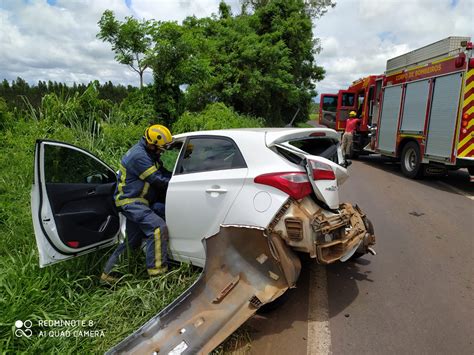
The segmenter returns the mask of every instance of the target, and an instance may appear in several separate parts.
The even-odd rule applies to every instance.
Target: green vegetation
[[[0,87],[0,267],[0,350],[10,353],[102,353],[132,332],[183,292],[198,276],[199,272],[188,265],[182,265],[155,279],[149,279],[145,272],[143,252],[130,253],[120,269],[126,275],[114,289],[101,288],[98,277],[111,250],[93,253],[43,269],[39,268],[30,210],[30,192],[33,179],[33,158],[36,139],[50,139],[68,142],[90,151],[116,169],[122,156],[142,136],[144,128],[151,123],[169,124],[175,134],[187,131],[245,127],[281,126],[289,122],[299,108],[296,125],[304,127],[310,113],[315,111],[311,104],[315,82],[323,77],[324,70],[316,65],[314,55],[320,49],[311,36],[312,21],[322,15],[326,7],[334,5],[330,0],[273,0],[242,1],[242,12],[235,16],[223,1],[219,7],[219,14],[203,19],[189,17],[181,24],[170,22],[146,22],[127,18],[124,22],[116,21],[111,12],[106,12],[100,21],[99,37],[112,44],[119,62],[134,67],[141,78],[146,67],[153,70],[154,83],[140,89],[96,82],[70,86],[61,83],[40,81],[33,87],[20,78],[11,83],[4,80]],[[92,320],[94,324],[90,329],[68,328],[63,330],[104,330],[106,336],[93,338],[59,337],[15,337],[14,320]],[[215,352],[220,353],[237,348],[248,339],[248,334],[241,330]],[[171,170],[176,156],[171,154],[162,160]]]

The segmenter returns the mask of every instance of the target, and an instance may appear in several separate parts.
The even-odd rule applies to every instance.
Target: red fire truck
[[[403,174],[411,178],[421,177],[425,173],[444,173],[447,169],[468,168],[470,175],[474,176],[474,58],[472,58],[472,44],[469,37],[450,37],[395,58],[388,60],[385,75],[372,75],[356,81],[346,90],[341,90],[336,94],[321,94],[319,123],[342,132],[350,111],[356,111],[361,121],[357,130],[353,135],[353,143],[350,156],[355,157],[362,154],[377,153],[400,160]]]

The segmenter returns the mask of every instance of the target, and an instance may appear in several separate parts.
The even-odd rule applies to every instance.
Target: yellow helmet
[[[349,113],[349,117],[356,117],[357,115],[358,114],[354,111],[352,111]]]
[[[147,143],[155,145],[161,148],[165,147],[173,142],[173,138],[171,133],[169,129],[165,126],[156,124],[150,126],[145,130],[144,137]]]

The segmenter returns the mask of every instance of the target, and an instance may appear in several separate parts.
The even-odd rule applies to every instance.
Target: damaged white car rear
[[[201,277],[182,295],[133,334],[111,349],[108,353],[131,353],[186,354],[207,353],[213,349],[265,304],[274,300],[296,284],[302,266],[295,251],[308,253],[317,263],[328,264],[369,253],[376,254],[372,247],[375,242],[374,231],[371,223],[358,207],[339,201],[338,189],[348,176],[339,145],[338,133],[330,129],[277,129],[267,128],[193,132],[175,136],[179,153],[166,196],[166,217],[170,238],[170,254],[173,259],[204,267]],[[120,227],[119,217],[113,206],[112,196],[116,182],[113,170],[88,152],[64,143],[48,141],[37,141],[35,161],[35,180],[32,193],[32,212],[41,266],[67,259],[113,244],[117,239]]]

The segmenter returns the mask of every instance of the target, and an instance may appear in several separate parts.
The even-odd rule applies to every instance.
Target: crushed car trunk
[[[219,233],[205,240],[207,258],[205,267],[199,279],[177,299],[138,330],[110,350],[107,354],[127,353],[136,354],[152,353],[163,354],[204,354],[211,351],[255,313],[260,306],[276,299],[289,288],[294,287],[301,268],[300,260],[277,233],[267,235],[263,229],[244,226],[222,226]]]
[[[312,198],[305,198],[300,201],[290,200],[282,207],[274,221],[270,226],[273,232],[278,234],[294,250],[307,253],[319,263],[324,264],[329,264],[339,261],[346,261],[357,252],[361,254],[371,253],[375,254],[372,247],[375,243],[374,231],[370,221],[357,205],[353,205],[346,203],[341,204],[337,211],[331,211],[321,208]]]

